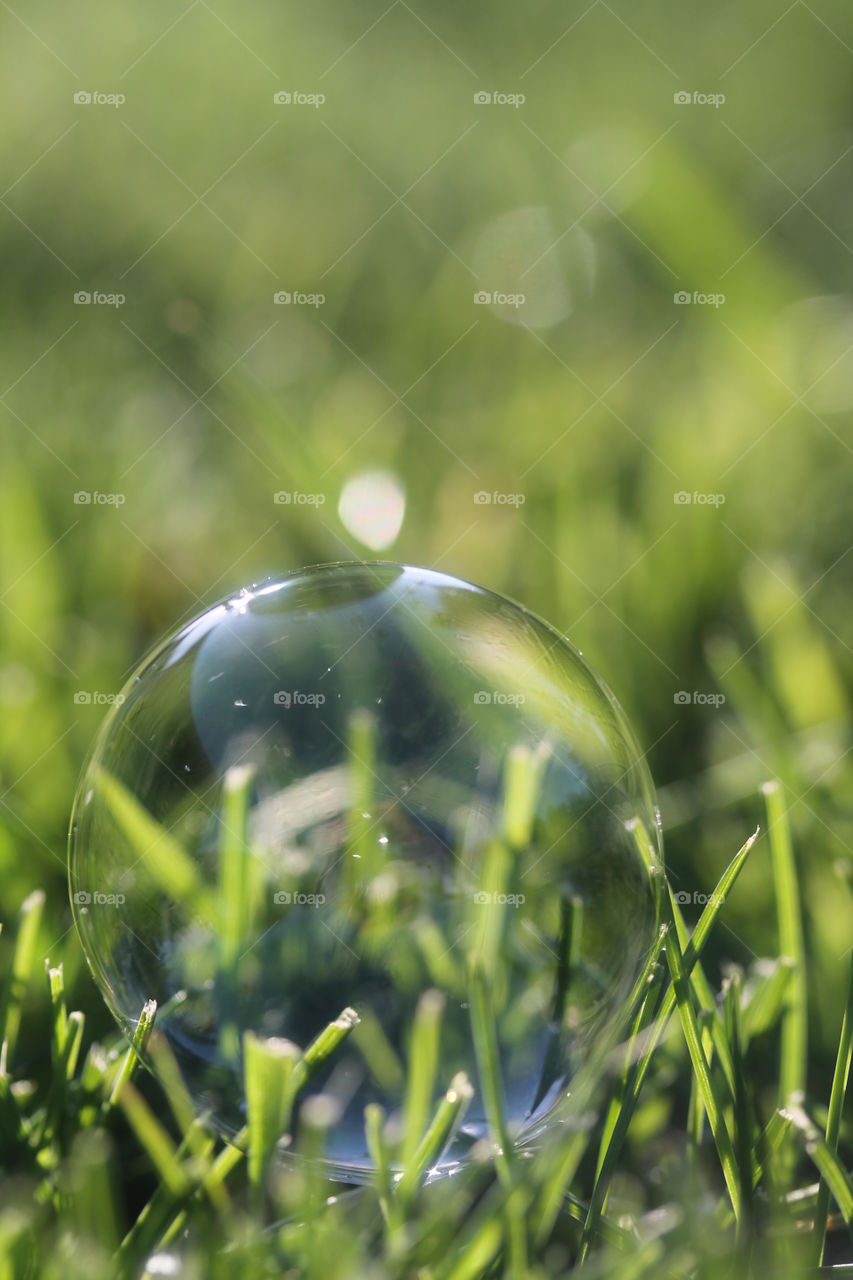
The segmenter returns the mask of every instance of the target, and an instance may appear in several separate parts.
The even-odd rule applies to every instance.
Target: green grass
[[[0,1212],[0,1276],[77,1274],[82,1257],[88,1277],[141,1275],[151,1254],[176,1251],[184,1274],[248,1276],[262,1269],[304,1276],[537,1277],[573,1268],[592,1277],[693,1276],[700,1259],[703,1275],[746,1274],[759,1256],[782,1258],[777,1274],[797,1276],[822,1257],[827,1226],[837,1252],[839,1224],[853,1223],[853,1180],[843,1160],[851,1141],[841,1119],[850,1058],[849,1004],[844,1016],[823,1136],[812,1117],[821,1100],[802,1096],[763,1116],[749,1048],[759,1041],[776,1059],[777,1079],[784,1080],[789,1008],[788,965],[780,962],[751,990],[738,969],[712,990],[699,958],[725,920],[726,904],[756,847],[756,832],[729,864],[691,933],[665,883],[670,915],[622,1013],[620,1037],[595,1079],[574,1082],[588,1105],[528,1155],[515,1151],[506,1126],[490,1002],[491,978],[480,945],[470,948],[471,1033],[492,1137],[454,1177],[433,1182],[427,1176],[464,1117],[476,1089],[462,1073],[436,1093],[435,1073],[443,1003],[435,991],[424,994],[415,1016],[409,1052],[401,1135],[390,1135],[380,1108],[368,1106],[364,1125],[376,1169],[371,1185],[350,1189],[329,1184],[319,1162],[333,1113],[319,1094],[292,1119],[302,1089],[358,1028],[358,1015],[348,1008],[303,1051],[286,1041],[244,1037],[247,1127],[230,1142],[216,1141],[196,1115],[151,1003],[142,1010],[131,1048],[90,1044],[82,1059],[83,1016],[67,1009],[61,967],[48,970],[50,1070],[40,1086],[13,1068],[5,1039],[0,1074],[0,1155],[13,1195]],[[3,981],[2,1008],[6,1030],[20,1026],[26,988],[38,961],[32,945],[32,919],[40,904],[30,898],[8,925],[16,940]],[[653,1214],[626,1211],[625,1173],[643,1166],[665,1132],[670,1170]],[[136,1168],[144,1197],[132,1210],[104,1192],[104,1172],[119,1157]],[[691,1097],[692,1124],[662,1129],[642,1116],[664,1104],[675,1083]],[[714,1262],[698,1243],[714,1223]],[[140,1054],[157,1065],[157,1085],[139,1067]],[[710,1142],[695,1119],[700,1107],[707,1118]],[[808,1165],[820,1176],[817,1189],[809,1183]],[[787,888],[788,922],[796,888]],[[681,1037],[672,1035],[673,1013],[681,1024]]]
[[[851,962],[851,972],[848,990],[848,997],[844,1012],[839,1041],[839,1046],[827,1115],[825,1136],[827,1149],[831,1153],[837,1153],[844,1101],[848,1081],[853,1049],[853,962]],[[826,1225],[830,1198],[830,1188],[826,1177],[822,1177],[815,1213],[815,1251],[818,1264],[822,1261],[825,1244]]]
[[[44,3],[4,10],[0,65],[4,101],[0,425],[0,1254],[3,1276],[106,1277],[120,1243],[129,1268],[170,1229],[190,1279],[215,1274],[422,1275],[457,1280],[501,1270],[524,1219],[529,1273],[561,1274],[583,1250],[589,1275],[747,1275],[750,1262],[782,1275],[853,1257],[830,1178],[853,1164],[853,1126],[844,1095],[849,1047],[848,952],[853,931],[853,660],[850,631],[851,360],[849,147],[853,16],[849,4],[724,0],[707,12],[616,2],[577,6],[343,4],[145,7]],[[115,692],[149,646],[179,620],[263,575],[368,552],[336,514],[341,486],[357,471],[388,468],[406,491],[405,522],[389,557],[445,569],[517,598],[570,636],[613,686],[636,728],[659,788],[671,889],[707,892],[766,808],[776,810],[712,928],[699,938],[694,903],[674,915],[700,1041],[735,1156],[744,1206],[738,1233],[663,956],[586,1117],[555,1152],[520,1166],[521,1189],[498,1180],[489,1159],[463,1178],[417,1190],[393,1239],[383,1226],[391,1179],[317,1210],[317,1185],[274,1177],[264,1236],[252,1213],[244,1150],[216,1146],[198,1182],[205,1130],[189,1134],[125,1047],[87,971],[68,910],[64,845],[74,786],[104,708],[74,702],[77,691]],[[189,1168],[192,1195],[177,1210],[118,1101],[127,1075]],[[478,286],[567,299],[564,318],[544,327],[471,303]],[[252,894],[222,841],[216,897],[235,908],[220,938],[222,973],[250,916]],[[348,1037],[375,1077],[399,1093],[411,1067],[365,1016]],[[420,921],[416,937],[435,985],[464,1001],[468,979],[437,930]],[[146,863],[153,883],[192,885],[193,868],[156,834]],[[273,111],[272,90],[322,80],[324,110]],[[73,89],[100,86],[128,93],[121,111],[74,107]],[[524,89],[523,109],[473,109],[477,88]],[[371,1148],[391,1167],[402,1136],[371,1111]],[[372,795],[370,726],[352,725],[352,745],[366,765],[353,800]],[[271,303],[274,289],[324,289],[318,313]],[[123,289],[124,308],[74,306],[74,290]],[[528,774],[517,773],[506,838],[523,833]],[[678,88],[725,91],[722,108],[673,105]],[[725,291],[721,308],[672,305],[679,288]],[[519,508],[473,505],[477,489],[523,493]],[[676,490],[721,492],[722,507],[674,506]],[[279,488],[323,495],[318,508],[274,506]],[[123,494],[122,508],[75,505],[78,489]],[[115,820],[144,844],[144,824],[116,792]],[[676,690],[725,694],[725,706],[673,705]],[[565,972],[583,924],[578,910],[564,918]],[[364,829],[354,803],[349,838],[356,847]],[[324,1132],[319,1121],[300,1139],[313,1151]],[[784,1120],[778,1108],[800,1107],[809,1124]],[[752,1136],[752,1208],[744,1149]]]

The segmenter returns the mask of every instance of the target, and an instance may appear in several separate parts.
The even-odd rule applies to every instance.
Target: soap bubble
[[[149,998],[195,1102],[228,1135],[245,1124],[242,1045],[245,1032],[306,1046],[348,1006],[361,1020],[304,1089],[295,1112],[321,1093],[330,1116],[325,1153],[329,1172],[358,1182],[372,1169],[364,1135],[364,1107],[378,1101],[401,1131],[413,1020],[419,1007],[441,1014],[435,1097],[466,1071],[475,1091],[463,1122],[432,1172],[454,1169],[488,1130],[471,1024],[471,974],[484,974],[509,1133],[518,1147],[533,1147],[564,1115],[579,1077],[607,1042],[656,938],[659,828],[649,774],[618,703],[568,642],[536,617],[498,595],[434,571],[389,564],[342,564],[311,569],[240,592],[179,629],[145,660],[110,710],[80,784],[71,825],[70,883],[75,919],[91,969],[115,1018],[130,1037]]]

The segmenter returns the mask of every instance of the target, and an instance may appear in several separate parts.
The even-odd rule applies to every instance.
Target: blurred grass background
[[[386,469],[406,492],[402,530],[383,556],[441,568],[513,596],[564,630],[613,687],[637,729],[661,793],[669,867],[682,890],[705,893],[763,811],[755,788],[772,775],[784,782],[803,887],[810,969],[812,1088],[826,1097],[837,1037],[851,927],[850,623],[853,352],[851,129],[853,18],[844,4],[663,5],[408,5],[154,3],[139,10],[18,1],[0,14],[2,97],[0,484],[0,917],[9,919],[28,890],[43,884],[51,902],[43,943],[96,1032],[108,1026],[70,927],[64,872],[67,817],[80,764],[104,713],[93,694],[115,692],[147,648],[178,621],[248,582],[309,563],[372,555],[336,513],[342,485],[363,471]],[[766,848],[748,865],[714,955],[744,963],[778,949]],[[279,290],[323,293],[322,307],[274,304]],[[526,295],[521,307],[476,305],[479,290]],[[74,304],[76,291],[124,294],[123,306]],[[280,91],[326,95],[321,106],[274,104]],[[280,490],[322,495],[322,505],[275,505]],[[123,495],[122,505],[75,504],[78,491]],[[74,103],[75,93],[124,94],[121,106]],[[523,505],[474,503],[479,490],[523,496]],[[523,105],[474,102],[482,93],[524,94]],[[725,296],[721,305],[674,302],[678,292]],[[678,493],[723,496],[714,503],[676,502]]]

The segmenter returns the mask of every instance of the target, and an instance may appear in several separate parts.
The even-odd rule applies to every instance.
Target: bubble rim
[[[271,574],[219,599],[203,609],[187,622],[169,630],[147,650],[122,686],[123,697],[110,706],[81,765],[70,813],[67,843],[67,868],[69,896],[75,932],[90,973],[110,1013],[128,1042],[132,1043],[138,1022],[121,1011],[113,999],[111,981],[86,944],[81,906],[74,900],[73,867],[75,859],[75,827],[80,806],[85,801],[84,784],[91,768],[106,746],[115,723],[119,718],[128,695],[159,657],[185,633],[210,614],[266,589],[288,587],[303,579],[341,570],[394,569],[441,579],[445,585],[468,590],[502,605],[508,604],[554,638],[555,643],[568,649],[585,674],[604,696],[630,752],[631,760],[628,772],[641,792],[649,813],[654,815],[655,850],[657,866],[663,872],[664,858],[661,817],[652,776],[636,735],[618,699],[605,680],[596,672],[570,638],[541,616],[514,598],[452,574],[408,563],[386,560],[339,560],[304,566],[281,575]],[[322,1165],[360,1182],[369,1172],[356,1167],[338,1165],[332,1160],[321,1160]],[[533,1133],[531,1145],[522,1139],[525,1151],[538,1146]],[[154,1072],[144,1052],[140,1058],[148,1070]],[[447,1168],[455,1167],[458,1161],[452,1161]]]

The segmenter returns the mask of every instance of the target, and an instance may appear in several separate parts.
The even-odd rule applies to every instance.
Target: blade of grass
[[[431,989],[421,995],[416,1009],[409,1053],[408,1075],[403,1110],[403,1132],[400,1159],[404,1169],[410,1166],[425,1132],[432,1107],[438,1059],[441,1022],[445,1001],[442,993]]]
[[[698,958],[690,973],[690,982],[695,995],[697,1004],[706,1016],[704,1020],[708,1029],[708,1035],[718,1058],[731,1094],[734,1095],[734,1075],[732,1059],[724,1028],[712,990]],[[683,953],[689,942],[689,935],[684,919],[674,895],[670,895],[670,902],[678,934],[679,944]]]
[[[394,1094],[402,1090],[406,1078],[403,1067],[377,1016],[370,1007],[366,1006],[362,1012],[360,1020],[353,1033],[353,1042],[361,1054],[372,1076],[386,1093]]]
[[[367,708],[358,708],[350,716],[347,735],[348,745],[350,801],[348,820],[348,838],[350,853],[347,863],[351,884],[354,889],[371,879],[380,869],[382,848],[375,837],[371,838],[373,820],[371,816],[374,800],[376,772],[377,728],[375,717]]]
[[[735,1151],[740,1184],[741,1200],[744,1216],[749,1217],[751,1213],[754,1164],[755,1121],[748,1090],[746,1066],[743,1057],[741,1019],[742,977],[740,970],[734,970],[726,981],[724,988],[725,1026],[727,1042],[730,1046],[734,1080],[733,1100],[734,1110]]]
[[[657,938],[627,1003],[625,1018],[628,1028],[628,1036],[624,1052],[624,1064],[617,1084],[610,1098],[602,1130],[594,1177],[598,1178],[618,1116],[622,1107],[635,1058],[638,1039],[646,1029],[653,1016],[657,1004],[659,981],[662,975],[659,965],[660,956],[668,930],[668,925],[660,925]]]
[[[847,995],[843,1017],[826,1121],[825,1138],[826,1146],[833,1155],[837,1153],[842,1111],[849,1077],[853,1047],[853,958],[851,958]],[[828,1181],[822,1174],[819,1186],[817,1205],[815,1212],[815,1255],[816,1265],[822,1265],[825,1242],[830,1190]]]
[[[68,1015],[66,1007],[62,964],[53,969],[46,961],[46,969],[51,1007],[51,1057],[53,1069],[41,1133],[40,1142],[44,1144],[53,1138],[66,1110],[67,1084],[76,1071],[84,1024],[84,1015],[78,1011]]]
[[[719,916],[726,899],[734,885],[761,831],[757,827],[755,831],[746,841],[722,875],[703,910],[688,944],[684,951],[685,968],[691,972]]]
[[[421,916],[412,923],[411,930],[413,938],[423,957],[433,985],[451,995],[457,995],[461,999],[465,999],[465,974],[464,967],[455,964],[452,952],[448,951],[448,943],[444,933],[432,918]]]
[[[223,782],[222,801],[219,829],[218,913],[219,973],[218,978],[224,1015],[221,1026],[220,1039],[223,1054],[233,1060],[239,1053],[239,1031],[235,1020],[238,996],[237,981],[238,961],[251,931],[251,913],[255,895],[250,882],[255,868],[255,861],[247,846],[247,824],[250,790],[254,771],[251,766],[241,765],[227,769]]]
[[[11,1082],[4,1070],[0,1070],[0,1149],[6,1158],[23,1137],[23,1126],[21,1113],[11,1087]]]
[[[244,1061],[248,1140],[248,1170],[250,1183],[256,1190],[260,1187],[271,1155],[288,1124],[292,1094],[291,1084],[294,1071],[300,1056],[298,1047],[289,1041],[277,1038],[265,1039],[247,1031],[244,1036]]]
[[[753,1038],[763,1033],[776,1023],[786,1005],[791,977],[793,970],[793,961],[783,956],[771,962],[770,970],[761,976],[749,1001],[742,1010],[743,1045],[745,1049]]]
[[[664,868],[660,855],[659,847],[651,839],[645,824],[639,816],[634,816],[626,824],[634,840],[637,850],[650,877],[656,913],[656,919],[659,924],[662,918],[662,906],[661,895],[665,883]]]
[[[130,1277],[138,1274],[138,1261],[147,1257],[164,1237],[169,1237],[182,1217],[190,1197],[202,1180],[196,1171],[192,1177],[187,1173],[183,1192],[176,1196],[165,1179],[161,1180],[122,1241],[115,1255],[121,1275]],[[175,1153],[175,1160],[180,1162],[195,1143],[195,1134],[187,1134]],[[214,1139],[208,1136],[204,1160],[208,1160],[214,1146]],[[201,1128],[201,1121],[194,1121],[194,1128]],[[202,1162],[196,1161],[196,1169],[203,1167]],[[179,1162],[182,1175],[185,1171]],[[127,1096],[123,1089],[121,1097]],[[133,1089],[132,1084],[125,1088]]]
[[[739,1169],[725,1121],[722,1102],[710,1071],[703,1047],[686,968],[677,935],[677,928],[673,927],[667,939],[666,950],[676,1007],[680,1017],[684,1036],[700,1095],[712,1132],[736,1219],[740,1220],[742,1211]]]
[[[85,1015],[79,1011],[73,1011],[68,1017],[67,1031],[62,1064],[65,1082],[70,1082],[76,1071],[85,1023]]]
[[[293,1075],[292,1085],[294,1097],[322,1065],[328,1060],[341,1044],[359,1024],[359,1015],[354,1009],[348,1006],[309,1044],[297,1065]]]
[[[689,975],[698,1006],[706,1016],[703,1020],[703,1039],[707,1054],[712,1043],[725,1075],[730,1092],[734,1094],[734,1086],[732,1062],[723,1026],[712,990],[698,958]],[[662,900],[666,889],[662,876],[657,875],[655,881],[658,890],[656,901],[659,913],[668,905],[668,910],[674,917],[678,933],[679,944],[683,953],[689,942],[689,933],[678,902],[678,896],[669,891],[667,905]],[[633,819],[632,826],[636,841],[650,870],[660,870],[660,865],[655,848],[650,839],[644,825],[639,819]],[[697,1107],[693,1117],[699,1130],[701,1130],[702,1107]]]
[[[103,1111],[105,1116],[116,1104],[123,1085],[131,1079],[137,1067],[140,1057],[145,1051],[154,1023],[157,1011],[157,1001],[149,999],[143,1007],[130,1045],[117,1072],[109,1098],[105,1102]]]
[[[194,1134],[198,1150],[204,1145],[204,1133],[192,1124],[196,1118],[194,1106],[175,1057],[165,1036],[154,1030],[150,1035],[148,1042],[148,1053],[181,1134]]]
[[[230,973],[239,955],[249,931],[248,917],[250,900],[246,869],[250,854],[246,848],[247,822],[250,789],[254,771],[252,767],[243,765],[228,769],[223,780],[222,806],[220,823],[218,899],[219,923],[220,961],[224,970]]]
[[[484,956],[481,950],[475,953],[470,965],[469,993],[470,1019],[479,1080],[499,1181],[509,1194],[504,1209],[505,1229],[508,1250],[507,1269],[509,1274],[523,1276],[527,1274],[527,1236],[524,1218],[528,1202],[526,1196],[521,1200],[523,1189],[516,1185],[516,1164],[515,1151],[506,1116],[505,1099],[497,1036],[497,1021],[493,1004],[491,984],[485,975],[494,976],[494,966],[486,971],[482,967]]]
[[[766,802],[771,859],[777,904],[780,945],[782,954],[792,962],[792,971],[782,1024],[782,1043],[780,1061],[779,1101],[782,1108],[805,1092],[807,1057],[807,1000],[804,943],[799,891],[786,805],[780,783],[775,780],[764,784],[762,789]]]
[[[20,1025],[23,1000],[34,968],[38,932],[46,896],[42,890],[36,890],[28,896],[21,905],[9,975],[4,985],[0,1007],[0,1044],[5,1043],[6,1066],[10,1066],[13,1061]]]
[[[156,1118],[133,1084],[125,1080],[118,1097],[118,1102],[138,1139],[150,1158],[165,1188],[172,1197],[180,1198],[188,1192],[190,1185],[185,1171],[178,1156],[178,1151],[166,1130]]]
[[[687,1165],[688,1185],[691,1190],[691,1194],[696,1194],[699,1165],[699,1158],[704,1130],[705,1113],[702,1104],[697,1078],[694,1073],[691,1077],[687,1116]]]
[[[294,1070],[291,1082],[291,1103],[300,1090],[332,1054],[358,1023],[358,1014],[349,1006],[312,1041]],[[210,1194],[244,1158],[248,1144],[248,1127],[244,1126],[219,1154],[202,1182],[203,1189]]]
[[[395,1196],[404,1212],[409,1206],[428,1171],[451,1140],[475,1092],[467,1076],[463,1071],[454,1077],[449,1088],[439,1103],[431,1123],[401,1176],[395,1190]]]
[[[472,964],[470,980],[470,1016],[475,1055],[486,1116],[489,1126],[498,1174],[504,1185],[511,1185],[513,1178],[511,1164],[513,1149],[505,1114],[503,1085],[496,1034],[496,1024],[487,982],[478,965]]]
[[[510,849],[517,851],[524,849],[531,840],[542,777],[550,752],[547,744],[535,752],[523,744],[517,744],[508,751],[504,782],[503,836]]]
[[[853,1223],[853,1182],[841,1163],[836,1153],[832,1151],[804,1109],[796,1103],[780,1110],[779,1114],[793,1126],[803,1138],[806,1152],[827,1184],[848,1227]]]
[[[387,1224],[390,1217],[390,1204],[392,1192],[392,1179],[390,1167],[390,1155],[383,1131],[385,1116],[383,1109],[375,1102],[365,1107],[365,1131],[367,1147],[374,1165],[374,1181],[382,1214]]]
[[[196,863],[177,840],[153,818],[126,787],[104,769],[98,771],[97,784],[106,806],[119,830],[137,854],[140,862],[164,892],[177,901],[192,901],[193,909],[209,924],[218,925],[216,909],[209,892],[202,882]]]
[[[776,1110],[759,1136],[757,1147],[757,1160],[753,1170],[753,1189],[755,1189],[763,1179],[770,1179],[774,1165],[785,1142],[790,1125],[780,1112]]]
[[[471,1241],[467,1243],[460,1259],[440,1275],[442,1280],[480,1280],[491,1273],[490,1266],[500,1251],[503,1239],[503,1231],[500,1221],[492,1220],[485,1223]]]
[[[574,1178],[589,1145],[591,1133],[591,1124],[581,1127],[565,1141],[557,1166],[553,1169],[540,1194],[532,1215],[531,1227],[534,1243],[538,1247],[543,1247],[551,1235],[567,1194],[567,1189]]]
[[[503,840],[492,839],[484,850],[480,875],[480,888],[473,896],[471,915],[474,928],[471,932],[468,951],[471,962],[494,981],[499,969],[501,946],[507,911],[506,897],[510,873],[511,856],[509,848]]]
[[[649,1033],[642,1053],[631,1073],[615,1123],[595,1180],[587,1220],[584,1225],[579,1251],[580,1261],[586,1257],[593,1234],[604,1203],[615,1166],[627,1134],[652,1057],[665,1030],[675,1004],[674,991],[671,984],[662,1000],[659,1014]],[[691,972],[721,911],[727,896],[731,891],[759,835],[757,828],[740,849],[724,872],[705,906],[683,955],[684,968],[687,973]]]
[[[54,968],[46,961],[45,965],[51,1009],[51,1045],[52,1059],[55,1065],[62,1060],[68,1028],[67,1013],[64,990],[63,968],[61,964]]]
[[[557,1075],[564,1054],[566,1033],[564,1022],[567,999],[572,975],[580,953],[580,942],[583,920],[583,905],[581,899],[562,897],[560,903],[560,929],[558,937],[558,958],[550,1016],[551,1029],[543,1062],[538,1086],[530,1110],[535,1113]]]

